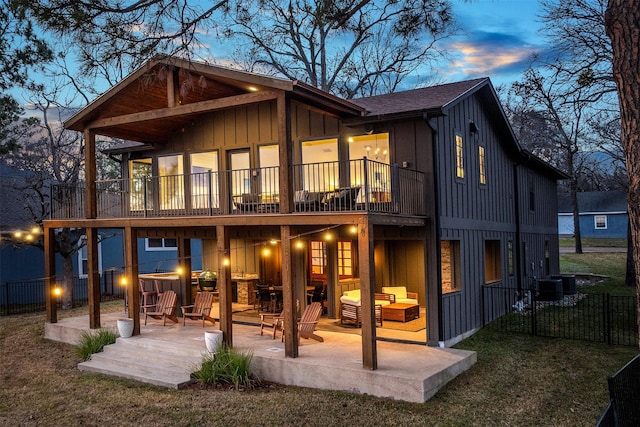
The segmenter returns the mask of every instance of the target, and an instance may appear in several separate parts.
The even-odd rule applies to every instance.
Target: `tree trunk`
[[[575,179],[576,178],[572,177],[572,183],[570,187],[571,191],[571,195],[573,215],[574,230],[575,248],[575,254],[581,254],[583,253],[581,237],[580,219],[579,214],[579,209],[577,197],[577,186],[575,183]]]
[[[63,280],[61,301],[62,303],[62,309],[69,309],[73,308],[73,263],[71,255],[62,255],[63,267]]]
[[[628,193],[629,217],[631,228],[631,236],[633,247],[637,249],[640,244],[640,72],[640,9],[637,4],[637,0],[609,0],[605,16],[605,22],[606,32],[612,43],[613,57],[613,74],[617,85],[619,98],[621,118],[621,137],[629,180]],[[635,249],[633,255],[636,278],[636,289],[638,305],[638,332],[640,337],[640,279],[638,275],[640,271],[640,251]]]
[[[628,221],[627,234],[627,248],[626,265],[625,286],[636,286],[634,258],[633,259],[634,248],[631,236],[631,228],[630,221]]]

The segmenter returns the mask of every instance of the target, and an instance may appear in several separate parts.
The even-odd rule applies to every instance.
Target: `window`
[[[607,229],[607,216],[605,215],[595,215],[594,218],[595,229]]]
[[[449,293],[461,290],[460,270],[460,246],[459,241],[447,240],[443,240],[441,243],[441,265],[442,287],[442,294]]]
[[[316,241],[311,241],[311,256],[312,274],[325,274],[326,256],[325,246],[324,242]]]
[[[351,241],[339,241],[338,244],[338,274],[341,276],[353,276],[352,263],[352,258]]]
[[[205,209],[210,207],[219,208],[219,187],[218,164],[218,154],[216,150],[212,152],[194,153],[190,155],[191,179],[191,191],[192,207],[196,209]]]
[[[464,178],[464,161],[463,140],[462,136],[455,134],[456,154],[456,176],[461,179]]]
[[[143,158],[145,159],[130,160],[129,165],[130,193],[130,199],[129,201],[131,210],[149,210],[153,209],[153,192],[151,183],[152,171],[152,158]]]
[[[535,212],[535,195],[533,178],[530,174],[528,180],[529,204],[529,209],[531,212]]]
[[[353,136],[349,138],[350,180],[350,185],[356,187],[362,187],[367,183],[368,185],[367,192],[370,202],[384,202],[391,201],[391,189],[390,178],[391,174],[389,154],[389,133],[376,134]],[[358,194],[358,203],[364,202],[364,192]],[[366,157],[369,161],[365,170],[363,162],[357,161]]]
[[[230,152],[229,159],[232,177],[231,177],[232,195],[234,198],[243,194],[252,194],[250,162],[250,154],[248,150]]]
[[[509,240],[507,243],[508,268],[508,274],[511,276],[515,275],[514,274],[514,252],[513,241]]]
[[[183,159],[183,155],[174,155],[172,156],[164,156],[158,158],[158,162],[160,209],[164,210],[185,209],[184,190],[184,180]]]
[[[485,240],[485,283],[487,284],[501,280],[501,265],[500,242],[499,240]]]
[[[87,277],[88,273],[88,253],[86,243],[86,237],[83,236],[78,243],[79,246],[81,246],[78,251],[78,271],[79,277]],[[101,244],[99,241],[98,246],[98,266],[99,274],[102,274],[102,265],[101,248]]]
[[[150,251],[158,251],[177,250],[177,239],[173,238],[147,238],[145,241],[145,250]]]
[[[482,145],[478,147],[479,169],[479,181],[481,185],[485,185],[487,183],[486,179],[485,158],[485,149]]]
[[[260,190],[263,202],[277,201],[279,194],[279,149],[278,145],[264,145],[259,147],[260,180],[261,186]]]
[[[303,142],[301,148],[302,162],[304,165],[302,172],[303,189],[312,192],[320,192],[333,190],[339,187],[338,148],[338,140],[334,138],[332,139],[316,140]]]

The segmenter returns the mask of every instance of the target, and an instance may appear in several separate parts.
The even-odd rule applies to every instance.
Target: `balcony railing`
[[[280,212],[280,186],[279,167],[262,168],[186,174],[96,181],[98,218],[161,217],[190,216],[235,215],[274,213]],[[293,181],[292,212],[330,212],[359,211],[414,215],[425,215],[425,185],[423,173],[365,159],[344,162],[332,162],[292,165],[290,170]],[[61,184],[52,186],[52,219],[85,218],[84,184],[72,185]]]

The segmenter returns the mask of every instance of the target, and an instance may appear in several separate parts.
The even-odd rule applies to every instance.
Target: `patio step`
[[[192,382],[191,374],[201,362],[205,351],[203,342],[183,342],[179,345],[172,345],[165,340],[141,337],[124,338],[118,338],[115,344],[105,346],[102,352],[91,355],[91,360],[78,364],[79,370],[127,378],[146,383],[165,387],[178,389]]]

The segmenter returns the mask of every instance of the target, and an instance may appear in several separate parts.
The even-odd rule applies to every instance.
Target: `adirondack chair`
[[[174,314],[177,302],[177,296],[175,292],[171,290],[169,290],[162,293],[155,304],[143,306],[145,314],[145,325],[147,325],[148,316],[157,319],[163,319],[163,325],[166,325],[166,319],[168,318],[178,324],[178,319]]]
[[[260,327],[260,334],[262,337],[265,328],[271,328],[273,331],[273,339],[275,339],[277,330],[283,329],[282,328],[284,317],[284,311],[278,314],[268,313],[264,313],[260,314],[261,319],[260,322],[261,326]]]
[[[210,314],[213,302],[213,293],[209,292],[199,292],[196,296],[194,304],[185,306],[180,306],[183,314],[183,325],[186,325],[186,317],[195,320],[202,319],[202,325],[205,326],[205,320],[208,320],[214,324],[215,324],[215,320]]]
[[[324,342],[324,339],[320,336],[316,335],[314,332],[323,310],[321,302],[314,302],[307,306],[298,324],[298,330],[299,338],[312,339],[316,340],[320,342]]]
[[[300,338],[313,339],[324,343],[324,339],[320,336],[314,333],[316,327],[322,313],[322,304],[319,302],[314,302],[306,307],[298,324],[298,343],[300,343]],[[284,329],[283,327],[282,336],[282,341],[284,341]]]

